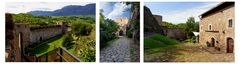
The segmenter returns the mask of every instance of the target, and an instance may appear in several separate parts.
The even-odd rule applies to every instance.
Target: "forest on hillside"
[[[38,16],[26,13],[22,13],[18,14],[13,14],[13,18],[14,16],[13,22],[18,23],[27,23],[33,26],[49,25],[53,25],[58,23],[56,22],[66,22],[70,24],[68,25],[72,25],[70,23],[81,21],[86,22],[91,24],[95,24],[95,18],[91,17],[81,16]]]

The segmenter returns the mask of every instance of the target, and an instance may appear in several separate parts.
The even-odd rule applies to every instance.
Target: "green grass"
[[[159,52],[163,52],[171,48],[174,48],[177,44],[181,43],[179,41],[172,39],[169,38],[165,36],[158,34],[154,34],[153,36],[144,38],[144,49],[145,47],[144,52],[146,54],[150,54]]]
[[[100,48],[104,48],[104,47],[109,45],[113,43],[115,41],[119,39],[119,37],[115,37],[115,38],[105,43],[100,43],[105,45],[100,46]]]
[[[34,46],[32,53],[36,55],[38,57],[47,53],[59,47],[61,47],[63,42],[64,42],[65,38],[64,34],[63,36],[58,36],[50,39],[44,42],[40,42],[43,43],[39,45],[35,47]]]
[[[160,41],[155,40],[151,38],[144,38],[144,46],[149,46],[147,47],[152,48],[163,47],[167,45],[165,44]]]
[[[179,41],[178,41],[174,39],[169,38],[165,36],[158,34],[153,34],[155,35],[149,38],[151,38],[155,40],[161,41],[162,42],[167,45],[172,45],[179,44]]]
[[[77,50],[76,52],[75,48],[76,50],[76,46],[71,47],[73,48],[68,49],[69,52],[76,55]]]
[[[119,39],[119,37],[115,37],[114,39],[108,42],[107,41],[107,45],[109,45],[113,43],[115,41]]]

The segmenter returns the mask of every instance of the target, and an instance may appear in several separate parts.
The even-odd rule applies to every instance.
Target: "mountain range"
[[[27,12],[34,15],[45,16],[95,16],[95,4],[89,4],[84,6],[75,5],[71,5],[63,7],[63,8],[52,11],[43,11],[39,10]]]

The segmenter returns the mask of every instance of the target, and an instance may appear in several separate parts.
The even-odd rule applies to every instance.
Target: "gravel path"
[[[187,43],[186,44],[182,44],[178,46],[175,48],[170,49],[164,52],[158,52],[151,54],[147,55],[146,54],[144,59],[145,61],[146,62],[234,62],[234,55],[233,53],[229,53],[213,54],[208,52],[201,47],[201,46],[193,44]]]
[[[119,39],[114,42],[110,45],[106,46],[105,48],[101,49],[100,54],[100,62],[129,62],[131,61],[130,52],[130,44],[131,40],[125,37],[119,37]]]

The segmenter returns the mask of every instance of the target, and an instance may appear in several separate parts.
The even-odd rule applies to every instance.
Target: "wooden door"
[[[233,53],[234,46],[234,42],[232,38],[228,38],[227,41],[227,53]]]

